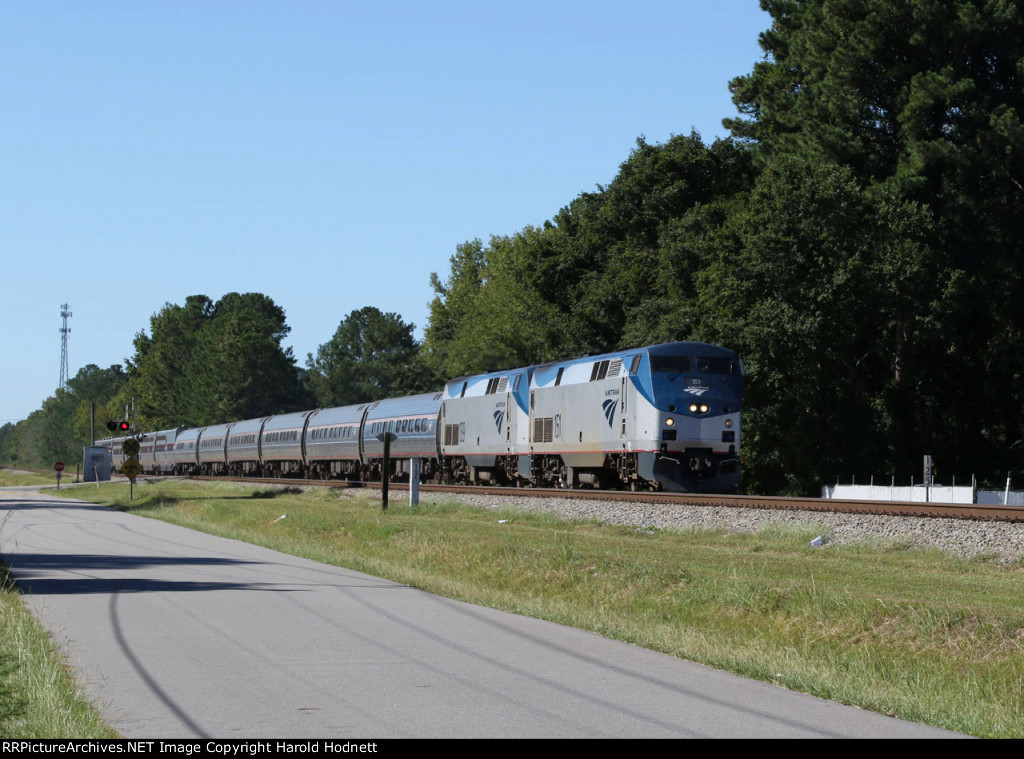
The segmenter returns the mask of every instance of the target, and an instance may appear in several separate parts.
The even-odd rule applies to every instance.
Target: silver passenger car
[[[360,431],[366,412],[372,404],[359,404],[350,406],[321,409],[312,412],[307,421],[304,441],[307,470],[310,477],[358,479],[360,475],[362,456]]]
[[[230,433],[227,438],[226,453],[227,468],[229,473],[236,476],[255,475],[261,473],[260,446],[260,436],[263,425],[268,417],[248,420],[235,423],[230,429]]]
[[[260,435],[260,458],[264,473],[268,476],[280,476],[292,474],[301,474],[303,470],[303,435],[307,420],[312,413],[311,411],[293,413],[269,417],[262,424],[262,431]]]
[[[178,433],[175,439],[173,451],[169,457],[175,474],[180,475],[191,475],[199,473],[198,452],[199,437],[204,428],[187,428]]]
[[[226,448],[227,440],[234,423],[229,423],[202,428],[197,447],[197,458],[200,471],[205,475],[219,475],[228,473]]]
[[[174,469],[173,455],[177,436],[186,428],[176,428],[144,434],[140,442],[140,454],[139,463],[143,466],[145,473],[162,475],[173,473]]]
[[[443,393],[428,393],[374,402],[367,411],[362,428],[362,449],[364,473],[377,480],[381,476],[384,450],[383,435],[390,434],[395,436],[390,445],[391,477],[406,480],[409,474],[410,458],[420,459],[421,479],[429,479],[439,476],[439,446],[437,420]]]

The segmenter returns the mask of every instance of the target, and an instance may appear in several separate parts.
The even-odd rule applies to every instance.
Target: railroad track
[[[573,498],[627,502],[689,505],[734,508],[751,508],[786,511],[805,511],[967,520],[1024,522],[1024,508],[1010,506],[850,500],[716,494],[568,489],[516,488],[490,486],[447,485],[421,484],[421,492],[470,494],[504,497]],[[357,482],[284,478],[242,478],[204,476],[189,478],[196,480],[244,482],[254,484],[274,484],[301,487],[339,487],[380,489],[381,482]],[[407,491],[408,483],[391,483],[389,490]]]

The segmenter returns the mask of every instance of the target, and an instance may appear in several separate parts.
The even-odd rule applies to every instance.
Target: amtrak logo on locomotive
[[[690,386],[682,388],[684,391],[695,396],[699,397],[710,390],[710,383],[703,377],[684,378],[684,384]]]
[[[607,399],[603,402],[604,414],[611,429],[613,425],[615,413],[618,404],[618,400]]]

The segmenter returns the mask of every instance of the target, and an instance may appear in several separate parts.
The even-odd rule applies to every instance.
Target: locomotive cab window
[[[697,372],[703,373],[731,375],[737,373],[735,360],[729,357],[697,357]]]
[[[680,373],[690,373],[692,370],[691,358],[687,356],[663,355],[655,355],[651,354],[651,372],[659,372],[679,374]]]

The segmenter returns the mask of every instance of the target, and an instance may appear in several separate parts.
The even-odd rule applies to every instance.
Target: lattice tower
[[[68,326],[68,320],[72,315],[68,304],[62,304],[61,308],[62,326],[60,330],[61,336],[61,363],[59,389],[66,390],[69,372],[68,367],[69,363],[68,358],[68,336],[71,330]]]

